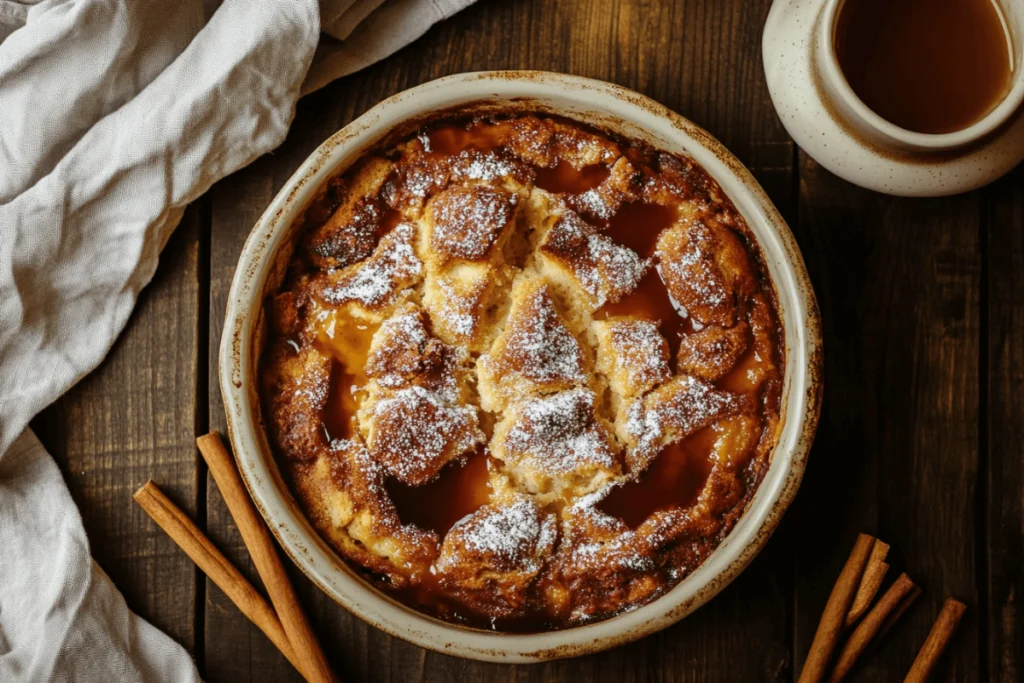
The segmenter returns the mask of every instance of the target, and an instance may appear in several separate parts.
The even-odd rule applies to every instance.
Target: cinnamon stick
[[[267,528],[251,500],[234,461],[216,432],[196,439],[198,446],[221,493],[251,555],[300,664],[299,669],[308,681],[315,683],[337,683],[338,679],[331,670],[299,602]]]
[[[850,628],[860,617],[865,614],[876,596],[889,567],[885,562],[890,546],[876,538],[862,578],[845,621],[845,627]]]
[[[267,602],[247,580],[180,509],[162,492],[154,482],[149,481],[134,494],[134,499],[145,511],[192,560],[271,641],[298,671],[302,671],[278,616]]]
[[[912,593],[915,585],[904,572],[895,581],[853,631],[838,656],[829,683],[837,683],[843,679],[885,623],[890,615],[898,609],[908,595]]]
[[[867,534],[860,534],[850,555],[830,595],[820,621],[801,673],[797,683],[818,683],[823,680],[855,593],[858,588],[875,539]]]
[[[897,608],[893,611],[882,625],[876,638],[883,638],[899,619],[922,593],[921,588],[915,585],[911,591],[903,600]]]
[[[964,604],[952,598],[947,598],[939,615],[903,683],[922,683],[928,679],[952,637],[966,609]]]

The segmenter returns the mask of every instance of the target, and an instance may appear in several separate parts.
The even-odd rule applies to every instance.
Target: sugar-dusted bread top
[[[305,218],[283,283],[267,300],[267,343],[261,362],[261,398],[269,438],[308,518],[339,556],[402,601],[442,619],[490,630],[540,630],[588,623],[638,606],[666,592],[709,555],[741,516],[769,464],[779,430],[783,359],[773,288],[743,220],[718,186],[693,160],[660,152],[564,119],[528,114],[434,123],[396,143],[369,152],[341,176],[330,181]]]

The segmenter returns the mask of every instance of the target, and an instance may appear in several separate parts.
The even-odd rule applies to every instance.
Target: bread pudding
[[[373,584],[411,607],[446,621],[498,631],[543,631],[585,624],[642,606],[669,590],[707,558],[735,525],[770,464],[779,431],[784,355],[775,291],[745,222],[714,180],[693,161],[556,116],[490,113],[435,118],[368,151],[343,174],[329,181],[297,227],[282,285],[266,299],[267,336],[260,367],[263,417],[281,468],[312,524],[336,553]]]

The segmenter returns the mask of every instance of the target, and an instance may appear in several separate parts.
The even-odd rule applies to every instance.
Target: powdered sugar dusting
[[[468,180],[493,181],[498,179],[517,175],[522,176],[527,174],[522,164],[509,156],[492,152],[482,152],[475,150],[465,150],[454,158],[452,169],[452,178],[460,180]]]
[[[628,248],[617,244],[607,236],[601,234],[592,226],[584,221],[574,212],[570,210],[560,217],[545,238],[540,250],[559,261],[571,270],[582,287],[592,299],[594,307],[600,307],[610,300],[617,300],[637,287],[648,265],[647,261]]]
[[[484,186],[454,187],[438,196],[431,205],[432,220],[431,245],[436,252],[449,257],[475,261],[489,256],[500,235],[511,222],[519,197],[509,192]]]
[[[676,441],[689,435],[723,417],[737,413],[747,405],[742,396],[716,390],[713,386],[691,376],[681,375],[641,400],[635,402],[628,408],[626,430],[637,439],[633,451],[643,462],[657,453],[657,448],[670,432]]]
[[[576,207],[584,213],[600,220],[608,220],[612,218],[617,207],[607,201],[599,188],[593,188],[580,194],[573,198],[573,202]]]
[[[614,320],[596,323],[599,329],[604,328],[607,335],[607,350],[602,339],[602,353],[599,357],[607,367],[598,368],[610,375],[614,388],[622,394],[630,395],[650,388],[670,378],[668,344],[659,332],[657,324],[648,320]],[[620,376],[624,386],[617,385]]]
[[[404,482],[416,485],[431,480],[446,462],[470,450],[485,440],[479,428],[475,409],[470,406],[455,405],[446,401],[442,395],[419,386],[410,386],[378,401],[374,408],[368,446],[375,458],[382,462],[391,475]]]
[[[415,383],[437,393],[444,400],[453,402],[458,400],[459,390],[455,373],[456,359],[459,352],[456,348],[447,346],[428,333],[422,311],[410,305],[410,309],[398,312],[383,323],[374,338],[374,344],[366,362],[366,375],[384,389],[396,389]]]
[[[598,466],[610,469],[615,465],[614,454],[608,436],[599,427],[594,416],[594,393],[588,389],[579,388],[530,400],[518,408],[518,416],[508,435],[505,446],[508,451],[532,455],[540,468],[548,474],[562,474],[579,470],[583,466]]]
[[[371,308],[378,308],[393,300],[399,289],[407,285],[412,278],[419,276],[423,267],[413,248],[414,226],[409,223],[399,223],[394,230],[383,238],[374,254],[365,261],[344,272],[337,283],[326,287],[321,291],[325,303],[336,305],[352,301]]]
[[[445,324],[452,333],[463,339],[470,339],[475,334],[479,320],[476,309],[477,296],[466,296],[456,290],[446,278],[441,277],[434,281],[442,294],[435,307],[435,314],[442,318]]]
[[[699,221],[695,221],[683,228],[677,228],[673,230],[685,230],[685,244],[679,244],[681,235],[669,241],[669,244],[678,245],[661,254],[660,266],[665,274],[665,281],[671,292],[682,304],[691,307],[695,304],[712,308],[728,304],[731,294],[714,259],[714,238],[709,228]]]
[[[519,311],[514,312],[507,331],[505,353],[507,365],[535,382],[582,381],[586,379],[582,350],[577,340],[561,321],[545,285],[532,292]]]
[[[499,568],[530,572],[539,570],[540,550],[549,549],[554,543],[557,533],[556,517],[542,513],[532,501],[524,497],[518,497],[511,504],[503,506],[489,506],[459,521],[452,531],[467,552],[487,558],[489,563]],[[461,559],[457,553],[442,556],[435,566],[441,572],[451,569],[450,565]]]

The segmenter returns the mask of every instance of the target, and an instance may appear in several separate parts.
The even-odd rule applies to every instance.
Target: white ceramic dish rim
[[[1024,7],[1014,7],[1004,2],[995,2],[1009,39],[1009,48],[1014,69],[1012,85],[1002,100],[978,121],[963,129],[942,134],[929,134],[912,131],[892,123],[876,113],[854,92],[839,65],[835,47],[835,31],[841,9],[848,0],[827,0],[818,29],[820,33],[817,44],[820,52],[820,64],[824,77],[837,96],[842,98],[844,106],[877,134],[893,143],[912,149],[925,150],[949,150],[976,142],[1004,124],[1017,112],[1024,100],[1024,73],[1019,45],[1024,24]]]
[[[230,437],[243,479],[274,534],[293,561],[326,593],[361,618],[395,636],[439,652],[487,661],[531,662],[592,653],[646,636],[681,619],[722,590],[753,558],[771,535],[798,489],[819,416],[821,391],[821,336],[817,305],[800,252],[788,227],[750,173],[708,133],[646,97],[609,83],[547,72],[486,72],[454,75],[421,85],[385,100],[325,142],[302,165],[279,192],[252,231],[240,258],[228,298],[219,372]],[[707,561],[664,596],[640,608],[605,621],[566,630],[533,634],[502,634],[463,628],[422,615],[372,588],[333,554],[300,513],[278,472],[259,421],[253,348],[273,256],[289,236],[289,227],[323,183],[401,122],[428,113],[483,100],[506,102],[526,110],[546,109],[605,126],[614,119],[617,132],[649,141],[668,151],[689,154],[721,184],[756,236],[775,285],[786,332],[787,361],[782,432],[768,472],[740,521]]]

